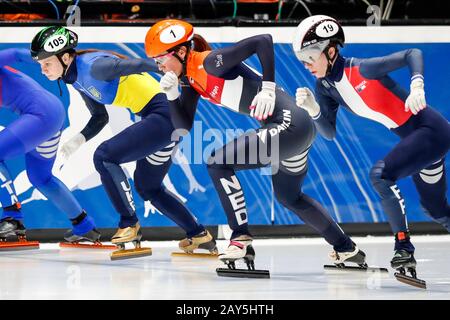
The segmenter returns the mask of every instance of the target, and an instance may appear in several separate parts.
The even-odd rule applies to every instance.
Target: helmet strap
[[[338,54],[338,51],[337,47],[331,46],[327,46],[325,50],[324,51],[325,56],[327,60],[327,65],[326,76],[328,76],[331,72],[334,62],[335,61]],[[328,51],[331,47],[334,47],[335,49],[335,55],[333,58],[333,59],[329,56]]]
[[[61,97],[62,95],[62,90],[60,82],[60,79],[61,81],[64,75],[65,75],[68,68],[68,67],[64,62],[62,58],[62,54],[63,55],[67,52],[62,52],[64,53],[57,54],[56,56],[61,64],[63,68],[63,70],[62,74],[58,79],[57,81],[59,89],[60,95]]]
[[[65,75],[66,71],[68,67],[64,62],[62,58],[62,55],[66,53],[61,53],[63,54],[57,54],[56,56],[61,64],[63,68],[63,72],[60,78]]]
[[[185,57],[183,60],[177,53],[177,52],[174,53],[174,57],[182,64],[182,72],[179,77],[180,78],[186,74],[186,70],[187,58],[190,52],[191,48],[187,43],[184,43],[180,45],[173,49],[173,51],[178,51],[178,50],[181,46],[185,46],[186,48],[186,52]]]

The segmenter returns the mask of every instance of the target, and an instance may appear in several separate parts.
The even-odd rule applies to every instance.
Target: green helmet
[[[30,49],[31,55],[34,60],[39,60],[47,58],[54,55],[58,55],[76,47],[78,43],[78,38],[77,34],[70,30],[64,27],[52,26],[45,28],[38,33],[32,40]]]

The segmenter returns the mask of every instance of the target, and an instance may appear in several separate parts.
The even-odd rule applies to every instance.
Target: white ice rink
[[[409,299],[450,299],[450,235],[442,236],[415,236],[416,253],[418,277],[427,281],[428,290],[418,289],[398,282],[393,276],[393,271],[389,266],[393,245],[391,237],[352,238],[367,253],[369,265],[389,267],[388,275],[348,272],[328,273],[323,270],[323,265],[330,263],[327,258],[330,248],[322,239],[294,239],[254,240],[256,255],[256,269],[270,269],[272,279],[243,279],[218,277],[214,269],[222,265],[216,259],[184,258],[174,258],[169,254],[177,249],[177,242],[145,242],[142,246],[152,246],[153,256],[110,262],[108,250],[80,249],[61,249],[55,244],[41,244],[41,250],[0,253],[0,299],[198,299]],[[218,241],[219,250],[223,250],[228,242]]]

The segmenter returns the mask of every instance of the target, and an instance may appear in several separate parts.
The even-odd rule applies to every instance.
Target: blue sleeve
[[[91,72],[91,76],[98,80],[105,81],[109,81],[113,80],[122,76],[126,76],[132,74],[138,74],[144,72],[156,72],[160,73],[158,67],[154,61],[150,59],[123,59],[116,57],[102,57],[94,61],[92,65]]]
[[[182,89],[180,97],[177,99],[169,102],[171,119],[173,125],[175,129],[184,129],[190,131],[193,125],[194,120],[198,102],[200,95],[192,88],[188,85],[182,85]]]
[[[360,63],[360,74],[369,79],[376,79],[382,77],[395,70],[408,66],[412,78],[419,76],[423,77],[423,71],[424,69],[422,51],[418,49],[410,49],[398,52],[397,52],[387,56],[365,59]]]
[[[214,50],[206,57],[203,64],[206,71],[210,74],[219,77],[221,77],[233,68],[254,54],[257,55],[261,64],[263,72],[263,81],[275,82],[275,68],[273,42],[270,34],[264,34],[251,37],[240,41],[228,47]]]
[[[328,140],[333,140],[336,135],[336,119],[339,106],[339,103],[332,98],[324,92],[325,90],[322,85],[319,81],[317,81],[315,93],[317,102],[320,107],[320,112],[318,116],[313,119],[316,128],[323,137]]]
[[[35,63],[33,59],[31,58],[30,51],[26,49],[10,48],[9,49],[1,50],[0,53],[0,67],[11,64],[16,63]]]
[[[91,116],[87,124],[81,132],[81,133],[85,138],[87,142],[89,140],[98,134],[105,126],[109,122],[109,117],[106,109],[104,105],[97,102],[86,95],[80,92],[81,96],[86,104]]]

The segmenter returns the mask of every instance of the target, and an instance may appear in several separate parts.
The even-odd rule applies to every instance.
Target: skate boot
[[[183,239],[179,242],[179,248],[184,252],[176,252],[172,253],[172,256],[179,256],[202,257],[214,257],[214,258],[218,256],[218,252],[215,241],[212,235],[206,230],[205,230],[191,238],[187,238]],[[193,253],[197,249],[201,249],[208,250],[210,253]]]
[[[216,271],[219,276],[230,277],[262,278],[270,278],[270,272],[267,270],[255,270],[254,262],[255,256],[255,252],[252,246],[252,238],[247,235],[243,235],[231,240],[229,245],[225,252],[219,255],[219,260],[223,262],[229,268],[217,268]],[[247,266],[247,269],[236,269],[236,261],[242,259],[243,259]]]
[[[10,217],[0,220],[0,251],[30,250],[31,249],[39,249],[39,242],[35,241],[28,241],[26,238],[26,229],[22,222],[19,220],[14,219]]]
[[[141,242],[142,234],[140,228],[139,221],[133,226],[123,228],[119,228],[115,235],[112,238],[112,243],[118,246],[119,250],[115,251],[111,254],[111,260],[127,259],[140,257],[152,255],[152,248],[141,248]],[[132,242],[135,248],[133,249],[125,249],[125,243]]]
[[[416,267],[416,261],[413,254],[407,251],[402,249],[403,250],[396,250],[393,258],[391,261],[391,267],[398,271],[394,275],[398,281],[407,284],[414,286],[419,288],[426,289],[426,282],[423,280],[417,278]],[[407,275],[407,271],[409,274],[411,275]]]
[[[325,265],[324,268],[330,270],[339,270],[354,271],[387,272],[389,271],[385,268],[369,267],[366,262],[366,254],[356,246],[356,244],[352,242],[353,246],[351,250],[347,251],[340,252],[333,250],[329,255],[330,259],[333,261],[334,265]],[[358,266],[348,266],[344,263],[354,263]]]
[[[412,247],[411,250],[413,250],[413,246],[410,243],[409,232],[400,232],[396,234],[396,248],[393,259],[391,261],[391,267],[398,271],[394,274],[397,280],[403,283],[411,285],[419,288],[426,289],[426,282],[423,280],[417,278],[416,267],[416,261],[413,252],[410,252],[404,248],[408,247],[408,245]],[[408,271],[409,275],[406,275]]]
[[[68,242],[61,242],[59,247],[68,248],[84,248],[107,249],[117,249],[117,247],[113,245],[103,245],[100,241],[101,234],[99,232],[95,227],[94,220],[90,217],[83,211],[78,217],[72,220],[73,228],[65,232],[64,239]],[[90,242],[89,244],[79,242],[86,242]]]

